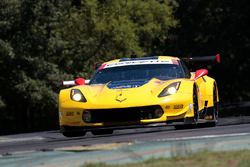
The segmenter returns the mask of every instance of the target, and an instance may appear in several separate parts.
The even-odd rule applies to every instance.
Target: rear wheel
[[[214,86],[213,96],[214,108],[213,106],[214,110],[214,117],[213,117],[215,122],[219,121],[218,120],[219,109],[219,105],[217,99],[218,99],[217,92],[217,88],[218,87]]]
[[[214,85],[213,92],[213,112],[212,117],[213,121],[208,123],[210,127],[211,126],[216,126],[218,121],[218,116],[219,106],[217,100],[218,96],[217,95],[217,89],[216,85]]]
[[[193,110],[194,114],[193,121],[194,124],[197,124],[199,119],[199,113],[198,112],[199,108],[198,103],[198,95],[196,86],[194,86],[193,91]]]

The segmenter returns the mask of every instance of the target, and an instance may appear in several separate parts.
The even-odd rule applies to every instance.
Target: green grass
[[[138,163],[132,164],[117,165],[95,164],[88,164],[81,166],[84,167],[164,167],[216,167],[250,167],[250,150],[245,150],[243,151],[219,152],[201,152],[189,155],[190,156],[180,157],[166,158],[154,159],[150,159],[146,161]]]

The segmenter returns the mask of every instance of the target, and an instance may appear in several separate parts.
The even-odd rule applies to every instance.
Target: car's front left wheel
[[[199,116],[198,109],[199,111],[198,100],[198,93],[196,85],[194,85],[193,90],[193,108],[194,116],[192,117],[188,117],[184,118],[184,125],[175,125],[175,129],[181,129],[196,128],[198,124]]]

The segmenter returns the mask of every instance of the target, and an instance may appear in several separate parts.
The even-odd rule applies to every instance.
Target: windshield
[[[148,64],[144,65],[132,65],[116,67],[109,68],[105,68],[96,72],[94,76],[92,78],[90,82],[90,84],[105,84],[105,83],[118,81],[118,82],[122,81],[124,82],[129,81],[127,82],[134,81],[147,81],[153,78],[156,78],[162,80],[166,80],[178,78],[184,78],[185,76],[183,71],[180,65],[170,64]]]

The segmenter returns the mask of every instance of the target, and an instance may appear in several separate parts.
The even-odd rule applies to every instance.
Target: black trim
[[[121,58],[119,62],[130,61],[143,60],[157,60],[158,58],[158,56],[154,56],[150,57],[146,57],[134,58]]]
[[[199,114],[199,118],[203,119],[206,117],[204,116],[209,116],[213,115],[214,109],[214,107],[206,107],[200,111]]]
[[[147,123],[143,123],[137,122],[137,124],[127,125],[113,125],[95,126],[65,126],[60,126],[60,131],[61,133],[66,132],[72,131],[75,132],[98,130],[104,130],[108,129],[117,130],[127,129],[144,128],[161,127],[166,127],[166,122],[161,122]]]
[[[219,63],[217,59],[217,57],[220,55],[218,54],[216,55],[209,56],[195,57],[191,57],[181,58],[182,60],[188,63],[191,62],[215,62]]]
[[[89,111],[91,115],[91,120],[87,123],[115,123],[134,122],[140,122],[140,120],[161,118],[160,117],[163,115],[155,115],[155,111],[159,109],[160,110],[163,112],[161,106],[157,105],[153,105],[155,106],[148,106],[136,107],[124,108],[104,109],[87,109],[84,111]],[[83,121],[85,121],[83,117]]]

